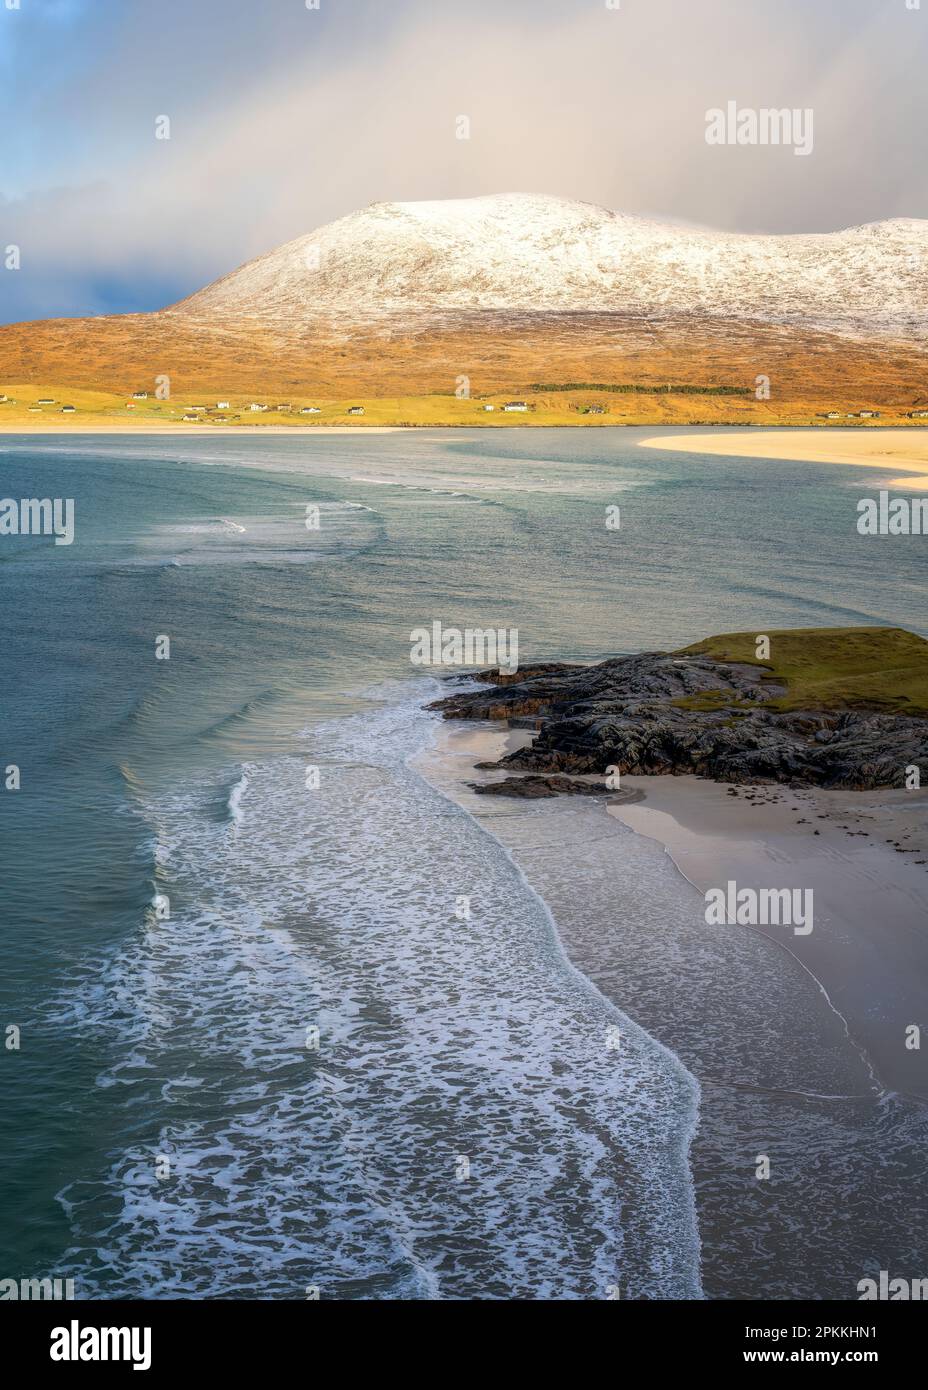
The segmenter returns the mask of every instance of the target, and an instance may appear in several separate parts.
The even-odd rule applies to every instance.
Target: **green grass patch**
[[[928,641],[902,628],[850,627],[770,630],[770,660],[760,662],[755,655],[758,633],[732,633],[715,636],[681,650],[677,655],[707,655],[714,660],[737,662],[762,667],[769,679],[786,686],[788,693],[769,702],[769,707],[787,710],[803,708],[823,710],[862,708],[928,716]],[[710,709],[739,702],[710,693],[677,702],[686,707]]]
[[[686,385],[611,384],[578,382],[580,383],[552,384],[533,383],[529,389],[534,392],[552,393],[578,391],[598,391],[619,394],[672,395],[748,396],[754,394],[750,388],[719,385]]]

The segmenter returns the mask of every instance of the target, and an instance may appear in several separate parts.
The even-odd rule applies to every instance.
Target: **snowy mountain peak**
[[[538,194],[513,192],[490,196],[439,201],[374,203],[250,262],[175,307],[172,312],[211,317],[254,316],[293,323],[321,318],[358,322],[384,314],[444,316],[479,310],[520,315],[545,312],[695,315],[798,323],[861,335],[922,336],[928,327],[928,220],[896,219],[831,233],[782,236],[726,233],[641,219],[587,203]]]

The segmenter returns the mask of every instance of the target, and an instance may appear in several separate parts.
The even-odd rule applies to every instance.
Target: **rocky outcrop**
[[[642,793],[625,789],[611,789],[603,779],[584,781],[559,774],[549,775],[525,775],[508,777],[499,782],[471,783],[470,788],[479,794],[515,797],[526,799],[541,799],[564,795],[597,796],[608,794],[613,802],[626,804],[643,799]],[[477,767],[488,767],[486,763]]]
[[[928,771],[928,719],[864,709],[782,710],[769,703],[786,692],[759,666],[719,662],[704,656],[646,653],[587,666],[541,665],[501,678],[481,674],[479,687],[434,703],[446,718],[506,720],[538,730],[533,745],[506,755],[496,766],[501,770],[540,773],[554,781],[558,775],[606,774],[609,768],[628,775],[696,775],[736,784],[763,781],[855,789],[905,786],[906,769],[914,765]]]

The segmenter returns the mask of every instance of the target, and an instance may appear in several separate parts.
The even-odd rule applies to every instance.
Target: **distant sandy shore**
[[[391,426],[240,426],[230,427],[194,426],[186,428],[182,425],[153,423],[125,424],[121,422],[107,423],[96,421],[92,423],[76,423],[72,425],[53,425],[0,423],[0,435],[58,435],[62,436],[93,435],[183,435],[215,438],[220,435],[245,436],[297,436],[343,434],[380,434],[400,432],[403,427]]]
[[[887,429],[878,427],[860,427],[853,429],[831,429],[762,431],[664,435],[640,441],[642,447],[677,452],[686,452],[733,457],[825,462],[903,471],[890,481],[896,486],[928,488],[928,428]]]

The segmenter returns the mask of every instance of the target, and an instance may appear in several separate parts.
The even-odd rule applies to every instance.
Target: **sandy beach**
[[[906,1028],[922,1019],[928,980],[928,793],[897,791],[855,792],[794,789],[767,785],[733,789],[695,777],[629,778],[622,785],[643,791],[642,803],[607,808],[607,813],[662,844],[682,873],[702,893],[733,880],[741,887],[785,887],[814,891],[814,928],[807,937],[769,928],[765,933],[778,949],[789,950],[814,976],[847,1025],[850,1037],[868,1057],[884,1090],[928,1096],[928,1073],[922,1052],[906,1049]]]
[[[763,934],[773,951],[787,951],[816,980],[825,1006],[835,1014],[879,1090],[928,1097],[928,1072],[924,1051],[906,1048],[906,1028],[922,1021],[928,985],[928,792],[795,790],[778,785],[732,788],[692,776],[622,778],[622,792],[635,792],[636,800],[621,804],[577,798],[556,798],[558,835],[563,839],[565,819],[583,820],[589,837],[590,815],[601,817],[596,837],[605,854],[622,855],[622,840],[609,844],[608,823],[613,818],[659,844],[699,896],[734,879],[739,888],[794,888],[813,891],[814,925],[809,935],[797,935],[787,928],[731,928]],[[524,805],[518,799],[478,796],[467,784],[502,779],[502,773],[475,770],[474,763],[496,759],[531,738],[522,730],[453,724],[442,726],[431,762],[432,774],[518,856],[518,841],[507,832],[517,824]],[[576,869],[575,900],[582,904],[588,865]],[[552,842],[547,852],[557,857],[566,847]],[[623,1004],[634,1015],[634,1000]]]
[[[136,425],[120,422],[93,421],[68,425],[48,425],[0,422],[0,435],[110,436],[169,435],[203,436],[220,432],[220,427],[205,425],[164,424],[140,422]],[[386,426],[236,426],[221,428],[222,433],[233,433],[235,437],[248,436],[276,436],[382,434],[399,432],[402,427]]]
[[[731,457],[791,460],[849,465],[900,471],[889,481],[896,487],[928,487],[928,428],[883,429],[877,426],[857,429],[832,429],[761,431],[664,435],[640,441],[641,447]]]
[[[639,792],[643,799],[610,805],[608,797],[562,796],[540,801],[480,794],[473,787],[504,775],[474,767],[526,743],[525,730],[451,720],[437,727],[434,747],[416,760],[420,772],[478,820],[503,846],[550,910],[555,931],[569,959],[617,1008],[680,1058],[700,1086],[699,1117],[689,1150],[702,1252],[702,1282],[707,1298],[855,1298],[864,1255],[891,1236],[877,1211],[884,1196],[897,1203],[922,1168],[918,1137],[908,1152],[908,1126],[918,1128],[928,1090],[924,1052],[905,1049],[906,1027],[923,1020],[928,974],[928,841],[925,792],[815,793],[775,786],[728,788],[693,777],[622,778],[622,792]],[[809,937],[738,926],[714,930],[705,924],[705,890],[729,881],[753,887],[796,885],[814,892],[814,927]],[[848,1245],[847,1218],[870,1224],[859,1251]],[[768,1154],[774,1171],[771,1184],[756,1181],[755,1162]]]

